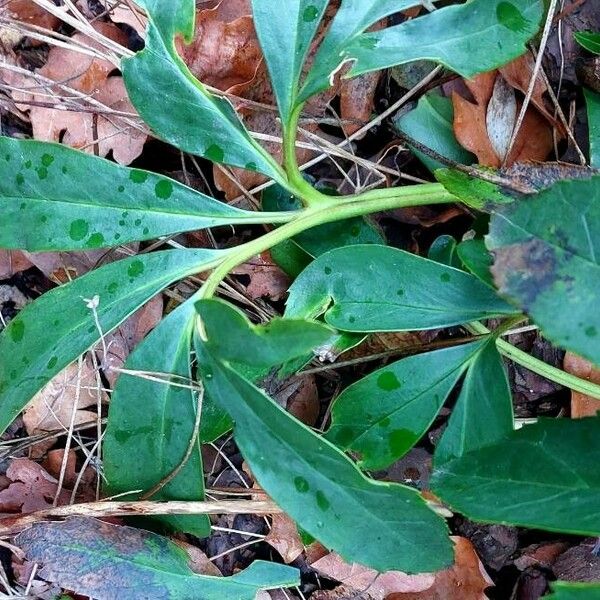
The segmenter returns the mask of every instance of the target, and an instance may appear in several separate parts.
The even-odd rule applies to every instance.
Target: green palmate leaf
[[[224,98],[210,94],[202,84],[196,80],[177,53],[175,47],[175,36],[182,35],[189,42],[194,32],[195,0],[135,0],[148,12],[149,22],[145,48],[132,58],[123,60],[122,67],[124,79],[131,101],[143,119],[153,130],[156,135],[184,151],[199,155],[218,163],[225,163],[260,172],[279,181],[284,182],[282,171],[275,162],[250,136],[229,102]]]
[[[474,520],[487,522],[508,524],[583,535],[600,535],[600,445],[598,441],[600,417],[576,420],[564,419],[542,419],[538,423],[514,432],[495,443],[438,466],[433,475],[432,489],[445,503]]]
[[[298,570],[286,566],[258,561],[234,576],[225,578],[196,574],[189,568],[190,558],[184,550],[166,538],[147,531],[111,524],[88,518],[72,518],[60,523],[38,523],[18,536],[17,542],[29,559],[41,565],[40,575],[45,579],[82,595],[105,600],[222,600],[254,600],[259,590],[299,585]]]
[[[333,404],[331,427],[325,436],[333,443],[344,450],[350,450],[361,455],[360,466],[366,469],[382,469],[401,457],[417,442],[430,426],[450,393],[473,358],[486,342],[474,342],[468,344],[409,357],[396,362],[374,372],[346,389]]]
[[[271,0],[252,0],[252,7],[254,22],[267,65],[284,127],[287,128],[295,104],[301,72],[311,44],[329,0],[286,0],[285,10],[275,10]]]
[[[473,0],[464,4],[442,8],[418,18],[384,29],[365,33],[367,29],[384,17],[421,3],[414,0],[354,0],[343,2],[319,51],[300,96],[303,100],[331,85],[332,76],[344,62],[352,62],[349,77],[417,60],[426,59],[436,61],[467,77],[493,69],[521,55],[525,50],[525,43],[537,33],[543,10],[543,0]]]
[[[125,364],[125,369],[145,373],[157,378],[169,374],[177,377],[158,381],[124,373],[120,375],[111,398],[108,424],[103,443],[103,460],[106,495],[122,494],[132,490],[149,490],[175,469],[185,456],[190,440],[193,436],[198,393],[187,387],[191,385],[191,337],[196,314],[190,299],[164,319],[132,353]],[[199,442],[181,472],[169,483],[152,496],[152,500],[202,500],[204,496],[204,485],[201,452]],[[210,523],[206,515],[175,515],[156,518],[171,528],[203,537],[210,533]]]
[[[462,241],[457,247],[457,253],[458,257],[467,270],[477,277],[486,284],[493,286],[493,282],[491,268],[493,261],[493,257],[487,249],[484,240],[480,239]]]
[[[547,597],[547,600],[600,600],[600,584],[594,583],[576,583],[556,582],[551,585],[553,593]]]
[[[96,318],[102,334],[107,334],[157,293],[178,279],[215,266],[225,253],[212,250],[169,250],[130,258],[107,265],[45,294],[33,303],[25,307],[19,314],[0,334],[0,431],[4,431],[38,390],[42,388],[48,381],[100,339]],[[91,309],[87,304],[97,296],[97,308]]]
[[[574,35],[575,38],[578,43],[587,50],[591,52],[596,54],[600,54],[600,33],[588,31],[582,31],[580,32],[575,32]]]
[[[115,246],[125,243],[226,224],[264,222],[266,216],[233,208],[170,179],[146,171],[125,168],[109,161],[56,144],[0,137],[0,159],[12,173],[0,180],[0,206],[6,223],[18,223],[18,226],[5,226],[0,229],[0,247],[41,251],[74,250]]]
[[[398,130],[452,161],[463,164],[473,164],[474,156],[460,145],[456,139],[453,128],[454,113],[451,99],[432,93],[423,96],[415,109],[401,116],[395,120],[395,125]],[[413,148],[413,150],[417,157],[432,171],[441,168],[442,164]]]
[[[513,419],[512,398],[502,359],[496,347],[495,339],[491,339],[480,346],[476,356],[471,361],[457,402],[453,410],[446,429],[436,449],[435,458],[437,464],[462,455],[498,441],[511,433],[513,429]]]
[[[596,168],[600,168],[600,94],[587,89],[583,91],[586,99],[589,131],[590,155],[590,165]]]
[[[290,317],[314,317],[325,312],[325,321],[341,330],[358,332],[420,330],[455,325],[474,320],[510,314],[515,312],[487,286],[470,274],[390,247],[374,246],[355,246],[331,251],[319,257],[301,274],[291,287],[286,313]]]
[[[600,364],[600,346],[597,341],[600,334],[600,314],[598,310],[597,293],[600,286],[600,178],[596,176],[589,179],[561,182],[531,198],[498,209],[492,217],[489,235],[485,241],[494,254],[493,274],[500,292],[513,301],[531,316],[552,341]]]
[[[341,554],[346,560],[359,562],[381,571],[399,569],[409,572],[438,570],[452,563],[452,552],[443,520],[428,509],[416,491],[396,484],[377,482],[367,479],[341,451],[288,414],[262,392],[239,374],[218,353],[220,344],[213,346],[210,333],[206,343],[197,338],[197,351],[203,380],[208,391],[229,412],[235,423],[235,439],[259,484],[304,530]],[[212,332],[223,331],[220,325],[228,322],[226,305],[215,305],[216,309],[205,312],[206,302],[197,304],[201,317]],[[261,346],[258,337],[252,346],[253,351],[260,353]],[[277,336],[285,341],[285,331],[282,327]],[[299,356],[307,349],[296,345]]]

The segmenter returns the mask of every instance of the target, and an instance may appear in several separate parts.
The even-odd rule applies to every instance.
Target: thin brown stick
[[[15,535],[27,527],[40,522],[64,519],[70,517],[90,517],[97,518],[158,515],[189,515],[212,514],[256,514],[260,515],[279,514],[283,512],[275,503],[269,500],[233,500],[229,501],[200,501],[194,502],[178,501],[162,502],[140,501],[113,501],[85,503],[46,509],[27,514],[4,518],[0,520],[0,537],[6,537]]]

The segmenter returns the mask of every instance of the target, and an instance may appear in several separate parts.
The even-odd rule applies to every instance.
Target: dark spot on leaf
[[[16,182],[18,185],[22,185],[25,181],[25,179],[22,173],[18,173],[16,176]]]
[[[499,23],[508,29],[514,32],[522,32],[527,31],[529,21],[525,18],[521,12],[516,6],[509,2],[500,2],[497,7],[496,12]]]
[[[329,439],[334,443],[339,446],[343,448],[348,448],[354,439],[355,437],[353,430],[349,427],[343,427],[337,428],[333,429],[330,436],[329,434]]]
[[[259,170],[258,169],[258,165],[254,162],[248,162],[245,166],[246,170],[255,171]]]
[[[125,186],[121,185],[119,186],[118,187],[118,191],[122,193],[123,192],[125,191]]]
[[[396,290],[398,291],[396,292],[399,297],[401,297],[405,295],[405,291],[402,289],[398,289],[400,290]]]
[[[58,357],[54,356],[48,361],[47,365],[47,369],[52,369],[55,367],[58,362]]]
[[[585,335],[588,337],[596,337],[597,335],[597,331],[596,327],[592,326],[588,326],[585,330]]]
[[[213,144],[206,149],[205,154],[206,158],[213,162],[220,163],[224,161],[224,157],[225,155],[223,150],[219,145]]]
[[[387,371],[378,376],[377,381],[377,386],[381,389],[385,391],[392,391],[401,388],[401,383],[393,372]]]
[[[142,232],[144,236],[145,236],[149,234],[150,230],[148,227],[145,227]]]
[[[443,273],[442,275],[441,273],[440,280],[443,282],[449,282],[451,279],[451,277],[449,273]]]
[[[16,343],[20,342],[23,339],[25,330],[25,325],[23,321],[17,320],[13,320],[8,328],[12,341]]]
[[[103,234],[98,232],[94,232],[96,233],[92,234],[86,243],[86,247],[91,248],[97,248],[101,247],[105,239]]]
[[[128,275],[134,278],[139,276],[143,273],[145,268],[144,263],[140,260],[136,260],[131,263],[128,269]]]
[[[111,282],[107,287],[107,291],[112,294],[116,292],[119,286],[119,283],[117,282]]]
[[[155,192],[157,197],[162,199],[166,199],[170,198],[173,192],[173,186],[171,182],[167,180],[162,180],[156,184],[155,188]]]
[[[331,274],[332,273],[332,269],[329,267],[325,267],[324,269],[324,273],[327,275]]]
[[[63,166],[61,170],[63,174],[67,174],[68,170],[69,169],[65,166]]]
[[[312,22],[318,17],[319,13],[319,9],[313,5],[309,5],[304,9],[302,17],[304,22]]]
[[[54,157],[51,155],[46,153],[42,155],[41,160],[43,166],[48,167],[54,162]]]
[[[89,226],[88,222],[82,219],[77,220],[72,222],[70,226],[69,234],[72,240],[76,241],[80,241],[87,237],[89,230]]]
[[[30,169],[32,166],[32,162],[31,160],[27,160],[24,164],[24,166],[26,169]]]
[[[309,491],[310,487],[308,481],[304,478],[300,476],[296,476],[294,480],[294,484],[296,489],[299,493],[306,493]]]
[[[134,221],[134,225],[137,226],[141,225],[142,221],[141,219],[137,219]]]
[[[40,180],[46,179],[48,175],[48,169],[43,166],[38,168],[37,167],[36,171]]]
[[[324,511],[328,510],[330,507],[330,502],[322,491],[317,491],[316,494],[316,501],[319,508]]]
[[[130,179],[133,183],[137,183],[140,184],[145,182],[148,178],[148,173],[138,170],[132,170],[130,173]]]

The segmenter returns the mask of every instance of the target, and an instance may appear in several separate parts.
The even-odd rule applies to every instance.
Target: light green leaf
[[[278,564],[256,561],[243,571],[226,578],[196,574],[189,567],[190,557],[184,550],[166,538],[147,531],[106,523],[94,519],[78,517],[55,523],[37,523],[18,536],[18,543],[30,560],[43,566],[41,573],[45,579],[82,595],[100,599],[139,600],[254,600],[259,590],[299,585],[298,570]]]
[[[224,163],[260,172],[282,183],[285,181],[282,171],[266,151],[251,137],[228,100],[212,94],[194,77],[176,51],[174,40],[179,33],[189,42],[193,36],[195,12],[195,0],[135,0],[148,12],[149,20],[145,47],[133,57],[122,61],[123,78],[131,101],[145,122],[152,128],[156,136],[172,144],[183,151],[202,156],[216,163]]]
[[[436,448],[435,457],[436,463],[439,464],[495,442],[510,434],[513,429],[513,419],[512,398],[508,381],[502,359],[496,347],[495,339],[491,339],[482,346],[470,363],[458,400],[452,412],[446,429]]]
[[[115,246],[134,241],[151,239],[204,228],[235,223],[256,223],[265,221],[265,215],[236,209],[165,177],[141,170],[126,168],[109,161],[56,144],[0,137],[0,160],[11,173],[0,179],[0,206],[6,225],[0,228],[0,247],[38,251],[64,251]]]
[[[291,416],[227,364],[217,353],[210,334],[206,343],[197,338],[197,351],[203,380],[208,391],[231,415],[235,423],[235,439],[259,484],[303,529],[351,562],[358,562],[381,571],[395,569],[410,572],[434,571],[452,564],[452,551],[443,520],[430,510],[415,490],[395,484],[377,482],[367,479],[341,451]],[[205,323],[213,320],[210,331],[219,331],[220,311],[225,314],[227,307],[219,304],[210,316],[204,313],[204,301],[196,305]],[[253,351],[260,352],[260,337],[252,346]],[[227,333],[233,336],[240,332],[231,330]]]
[[[111,398],[108,422],[103,444],[103,460],[106,494],[112,496],[134,490],[148,491],[174,470],[185,456],[194,428],[198,393],[185,386],[191,386],[191,338],[195,315],[193,300],[189,300],[163,320],[129,356],[124,367],[128,370],[152,374],[158,379],[161,374],[179,376],[160,382],[124,373],[119,376]],[[185,500],[196,501],[204,499],[204,486],[201,451],[199,443],[179,474],[156,494],[152,496],[152,500]],[[206,515],[171,515],[156,518],[176,531],[183,531],[203,538],[210,534],[210,522]],[[127,497],[132,500],[140,495],[135,494]]]
[[[330,86],[332,76],[346,62],[353,64],[348,77],[422,59],[436,61],[466,77],[491,70],[516,58],[525,52],[525,43],[537,33],[543,11],[543,0],[473,0],[460,5],[445,7],[415,19],[387,28],[365,33],[368,28],[383,18],[420,3],[415,0],[344,0],[318,53],[300,95],[302,101]]]
[[[595,168],[600,168],[600,94],[590,90],[584,89],[585,100],[586,98],[588,120],[590,151],[590,165]]]
[[[600,535],[600,445],[598,441],[600,417],[575,420],[567,419],[542,419],[535,425],[526,426],[495,443],[438,466],[434,473],[431,484],[433,492],[451,507],[476,521],[507,524],[582,535]]]
[[[485,342],[472,343],[413,356],[403,359],[379,369],[344,390],[334,403],[332,411],[332,424],[326,435],[327,439],[339,447],[359,454],[361,458],[359,464],[362,468],[374,470],[383,469],[405,454],[424,434],[433,422],[446,399],[475,355],[480,351]]]
[[[487,246],[494,254],[493,274],[500,293],[509,298],[532,317],[549,339],[559,346],[569,349],[600,365],[600,312],[598,308],[598,293],[600,282],[600,175],[588,179],[562,181],[532,197],[498,209],[492,216],[489,235],[486,239]]]
[[[551,584],[553,594],[547,596],[547,600],[600,600],[600,584],[590,583],[556,582]]]
[[[0,431],[4,431],[34,395],[54,376],[97,342],[100,338],[93,311],[86,305],[97,296],[98,303],[96,313],[102,334],[107,334],[153,296],[172,283],[184,277],[215,266],[222,259],[224,252],[200,249],[196,250],[171,250],[132,257],[107,265],[46,293],[21,311],[0,334]]]
[[[422,96],[416,108],[396,119],[394,123],[396,128],[401,132],[456,163],[471,165],[474,161],[474,156],[460,145],[456,139],[453,128],[454,113],[451,99],[433,93]],[[432,171],[445,166],[414,148],[413,149],[414,154]]]
[[[299,100],[303,101],[333,85],[333,77],[347,59],[347,47],[356,39],[360,39],[361,34],[380,20],[395,13],[420,4],[420,0],[344,0],[341,5],[316,55],[312,66],[301,91]]]
[[[600,54],[600,33],[588,31],[583,31],[579,32],[575,32],[574,36],[577,42],[584,48],[590,52],[596,54]]]
[[[288,127],[290,117],[295,105],[300,75],[310,47],[329,0],[286,0],[285,9],[275,8],[271,0],[252,0],[252,7],[254,22],[272,82],[284,128]]]
[[[408,62],[424,59],[436,61],[465,77],[471,77],[479,73],[490,71],[522,55],[526,50],[526,44],[538,31],[543,13],[543,0],[472,0],[463,4],[441,8],[420,18],[414,19],[389,28],[364,34],[353,40],[346,48],[346,57],[355,61],[350,72],[350,77]]]
[[[487,249],[484,240],[480,239],[462,241],[457,247],[457,253],[458,257],[467,270],[477,277],[483,282],[493,287],[493,280],[491,270],[490,271],[493,261],[493,257]]]
[[[476,320],[511,314],[515,312],[488,287],[473,276],[464,272],[394,248],[373,245],[341,248],[322,255],[307,267],[290,288],[286,316],[312,318],[324,313],[326,322],[341,330],[359,332],[421,330],[450,326]]]

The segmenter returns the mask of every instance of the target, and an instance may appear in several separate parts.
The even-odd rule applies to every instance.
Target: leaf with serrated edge
[[[182,34],[186,41],[190,41],[194,32],[195,0],[135,0],[148,12],[149,20],[145,47],[133,57],[122,61],[123,78],[128,91],[130,100],[146,123],[152,128],[156,136],[172,144],[183,151],[202,156],[216,163],[224,163],[260,172],[282,183],[285,181],[282,171],[275,162],[261,146],[251,138],[229,101],[223,97],[213,95],[196,79],[176,52],[175,37]]]
[[[365,469],[383,469],[405,454],[426,432],[464,371],[485,342],[479,341],[463,345],[409,357],[383,367],[345,389],[333,404],[331,427],[326,434],[327,439],[342,449],[360,454],[360,466]]]
[[[190,557],[184,550],[166,538],[150,532],[123,526],[117,526],[94,519],[77,517],[60,523],[37,523],[17,537],[17,543],[31,561],[41,565],[40,574],[43,578],[82,595],[109,600],[192,600],[221,600],[225,599],[254,600],[258,590],[299,585],[298,570],[286,566],[260,561],[256,561],[243,571],[226,578],[196,574],[189,567]]]
[[[548,339],[600,365],[600,312],[598,308],[598,292],[600,285],[600,175],[588,179],[562,181],[536,195],[504,207],[498,207],[492,216],[486,245],[494,254],[493,276],[499,291],[531,316]]]
[[[13,173],[0,179],[0,205],[5,222],[19,225],[0,227],[0,247],[32,251],[64,251],[107,247],[227,224],[264,222],[264,215],[234,208],[168,178],[145,171],[126,168],[109,161],[56,144],[0,137],[0,159]]]
[[[451,326],[475,320],[513,314],[516,312],[487,286],[470,274],[394,248],[371,245],[336,249],[322,255],[306,268],[290,288],[285,316],[311,318],[323,313],[327,323],[342,330],[360,332],[422,330]]]
[[[255,27],[268,68],[283,124],[286,129],[293,109],[298,91],[299,78],[311,44],[329,0],[286,0],[285,10],[274,10],[272,0],[252,0],[252,9]]]
[[[140,375],[120,374],[111,398],[108,423],[103,442],[103,460],[106,495],[114,495],[136,490],[149,490],[177,467],[185,455],[193,433],[198,393],[185,386],[191,386],[191,335],[196,315],[193,300],[189,300],[164,319],[130,355],[124,369],[154,374],[159,377],[163,374],[180,376],[178,378],[157,382]],[[184,500],[196,501],[204,499],[204,485],[201,453],[198,445],[179,474],[151,498],[155,500]],[[156,518],[173,529],[205,538],[210,532],[210,523],[206,515],[175,515]]]
[[[367,479],[341,451],[288,414],[263,393],[230,367],[217,353],[208,334],[208,342],[202,342],[197,335],[196,344],[202,378],[207,389],[216,401],[229,411],[235,423],[235,439],[259,484],[302,528],[350,561],[361,563],[382,571],[397,569],[409,572],[433,571],[448,566],[452,561],[452,551],[443,520],[431,511],[415,490],[395,484],[378,482]],[[204,322],[213,321],[210,330],[219,332],[220,312],[224,313],[231,309],[222,304],[208,316],[202,309],[207,302],[199,302],[197,307]],[[249,352],[260,352],[260,338],[257,337]],[[282,327],[278,334],[285,341],[285,331]],[[297,345],[298,356],[307,349]],[[227,331],[227,335],[234,336],[239,332]]]
[[[566,419],[541,419],[536,425],[528,425],[495,443],[439,465],[435,470],[431,482],[432,491],[453,509],[476,521],[520,526],[581,535],[600,535],[600,445],[598,441],[600,417],[576,420]]]
[[[40,389],[59,372],[97,342],[100,338],[93,310],[86,305],[97,296],[98,304],[95,310],[102,334],[107,334],[153,296],[172,283],[182,278],[213,267],[225,256],[221,251],[199,249],[195,250],[172,250],[131,257],[99,268],[69,283],[48,292],[22,310],[0,334],[0,431],[4,431],[34,395]]]
[[[461,388],[459,397],[450,417],[448,424],[436,448],[435,459],[437,465],[452,458],[461,456],[479,448],[493,443],[511,433],[513,429],[513,417],[512,398],[508,381],[502,360],[494,339],[485,342],[471,362]]]
[[[491,70],[516,58],[524,52],[526,42],[536,34],[543,14],[543,0],[473,0],[457,6],[442,7],[431,13],[388,28],[367,32],[368,28],[383,18],[421,3],[415,0],[344,0],[316,57],[312,68],[301,91],[299,100],[303,101],[330,86],[333,76],[346,61],[352,65],[349,77],[417,60],[434,60],[467,77]]]

